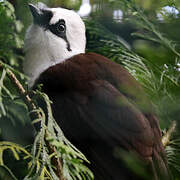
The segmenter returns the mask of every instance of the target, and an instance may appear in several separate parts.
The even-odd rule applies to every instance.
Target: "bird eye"
[[[57,30],[60,32],[64,32],[65,30],[65,25],[61,24],[60,23],[57,27]]]

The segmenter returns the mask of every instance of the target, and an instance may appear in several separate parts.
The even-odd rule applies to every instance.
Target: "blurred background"
[[[110,58],[111,60],[121,64],[141,83],[154,106],[157,114],[160,120],[162,134],[166,134],[174,121],[175,127],[172,131],[171,135],[165,145],[170,166],[173,173],[174,179],[180,179],[180,136],[179,138],[180,127],[179,123],[180,119],[180,1],[178,0],[91,0],[40,0],[50,7],[64,7],[76,11],[83,19],[86,25],[87,45],[87,51],[91,51],[96,52]],[[22,63],[24,59],[23,46],[24,37],[27,27],[32,23],[32,18],[28,6],[28,2],[35,3],[40,2],[37,0],[32,1],[22,0],[0,0],[0,60],[9,67],[14,69],[17,76],[27,90],[26,78],[22,72]],[[6,72],[1,69],[0,88],[0,136],[1,140],[6,140],[16,142],[25,145],[30,144],[33,140],[34,130],[31,124],[28,110],[13,85],[6,77]]]

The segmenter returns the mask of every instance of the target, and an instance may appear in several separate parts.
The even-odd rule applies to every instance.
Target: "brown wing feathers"
[[[168,180],[168,172],[167,163],[163,147],[161,141],[161,133],[159,127],[157,118],[153,114],[153,109],[141,87],[137,82],[124,68],[102,56],[94,53],[78,54],[62,63],[58,64],[48,69],[41,75],[36,83],[42,83],[44,91],[49,95],[53,102],[53,110],[56,121],[60,124],[65,134],[87,157],[91,161],[93,170],[98,180],[109,180],[132,179],[133,175],[123,166],[123,162],[114,156],[113,152],[116,147],[120,147],[124,150],[134,152],[148,164],[152,167],[150,171],[154,173],[154,179],[161,177]],[[157,168],[161,171],[156,172]]]

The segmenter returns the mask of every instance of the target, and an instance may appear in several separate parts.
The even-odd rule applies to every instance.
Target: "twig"
[[[56,168],[56,174],[59,178],[60,176],[60,180],[66,180],[66,179],[63,174],[63,168],[62,163],[60,158],[53,156],[52,159],[52,164],[54,164]],[[49,141],[45,139],[46,144],[51,155],[52,154],[54,153],[57,154],[57,150],[56,150],[55,146],[50,146],[49,142],[47,142]],[[46,137],[48,137],[48,133],[46,130]]]
[[[35,105],[32,101],[32,100],[26,92],[25,90],[14,74],[11,70],[7,69],[6,68],[6,72],[7,72],[9,77],[17,89],[20,94],[23,98],[25,103],[31,111],[37,109]],[[42,115],[38,114],[36,115],[39,117]],[[36,113],[38,113],[37,111]]]
[[[55,161],[57,164],[56,168],[57,167],[56,173],[58,173],[58,177],[61,177],[61,180],[66,180],[64,177],[63,172],[63,168],[62,163],[60,159],[61,158],[56,158]],[[57,155],[57,151],[55,147],[53,147],[53,153],[54,151]]]

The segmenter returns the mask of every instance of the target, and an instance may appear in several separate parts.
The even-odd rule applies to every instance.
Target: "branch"
[[[31,111],[37,109],[35,105],[32,101],[32,100],[26,92],[25,90],[14,74],[11,70],[7,69],[5,70],[7,71],[9,78],[10,78],[12,82],[15,86],[19,93],[22,97],[25,103],[28,107],[29,110]],[[40,113],[39,115],[37,111],[36,114],[39,119],[41,117]]]
[[[61,159],[56,157],[57,156],[53,156],[52,159],[52,163],[56,168],[56,174],[60,179],[61,180],[66,180],[66,179],[63,174],[63,170],[62,161]],[[46,139],[45,137],[45,141],[47,146],[50,153],[51,154],[55,153],[56,155],[57,153],[57,151],[55,147],[54,146],[50,146],[50,143]],[[48,137],[48,133],[46,130],[46,137]]]

